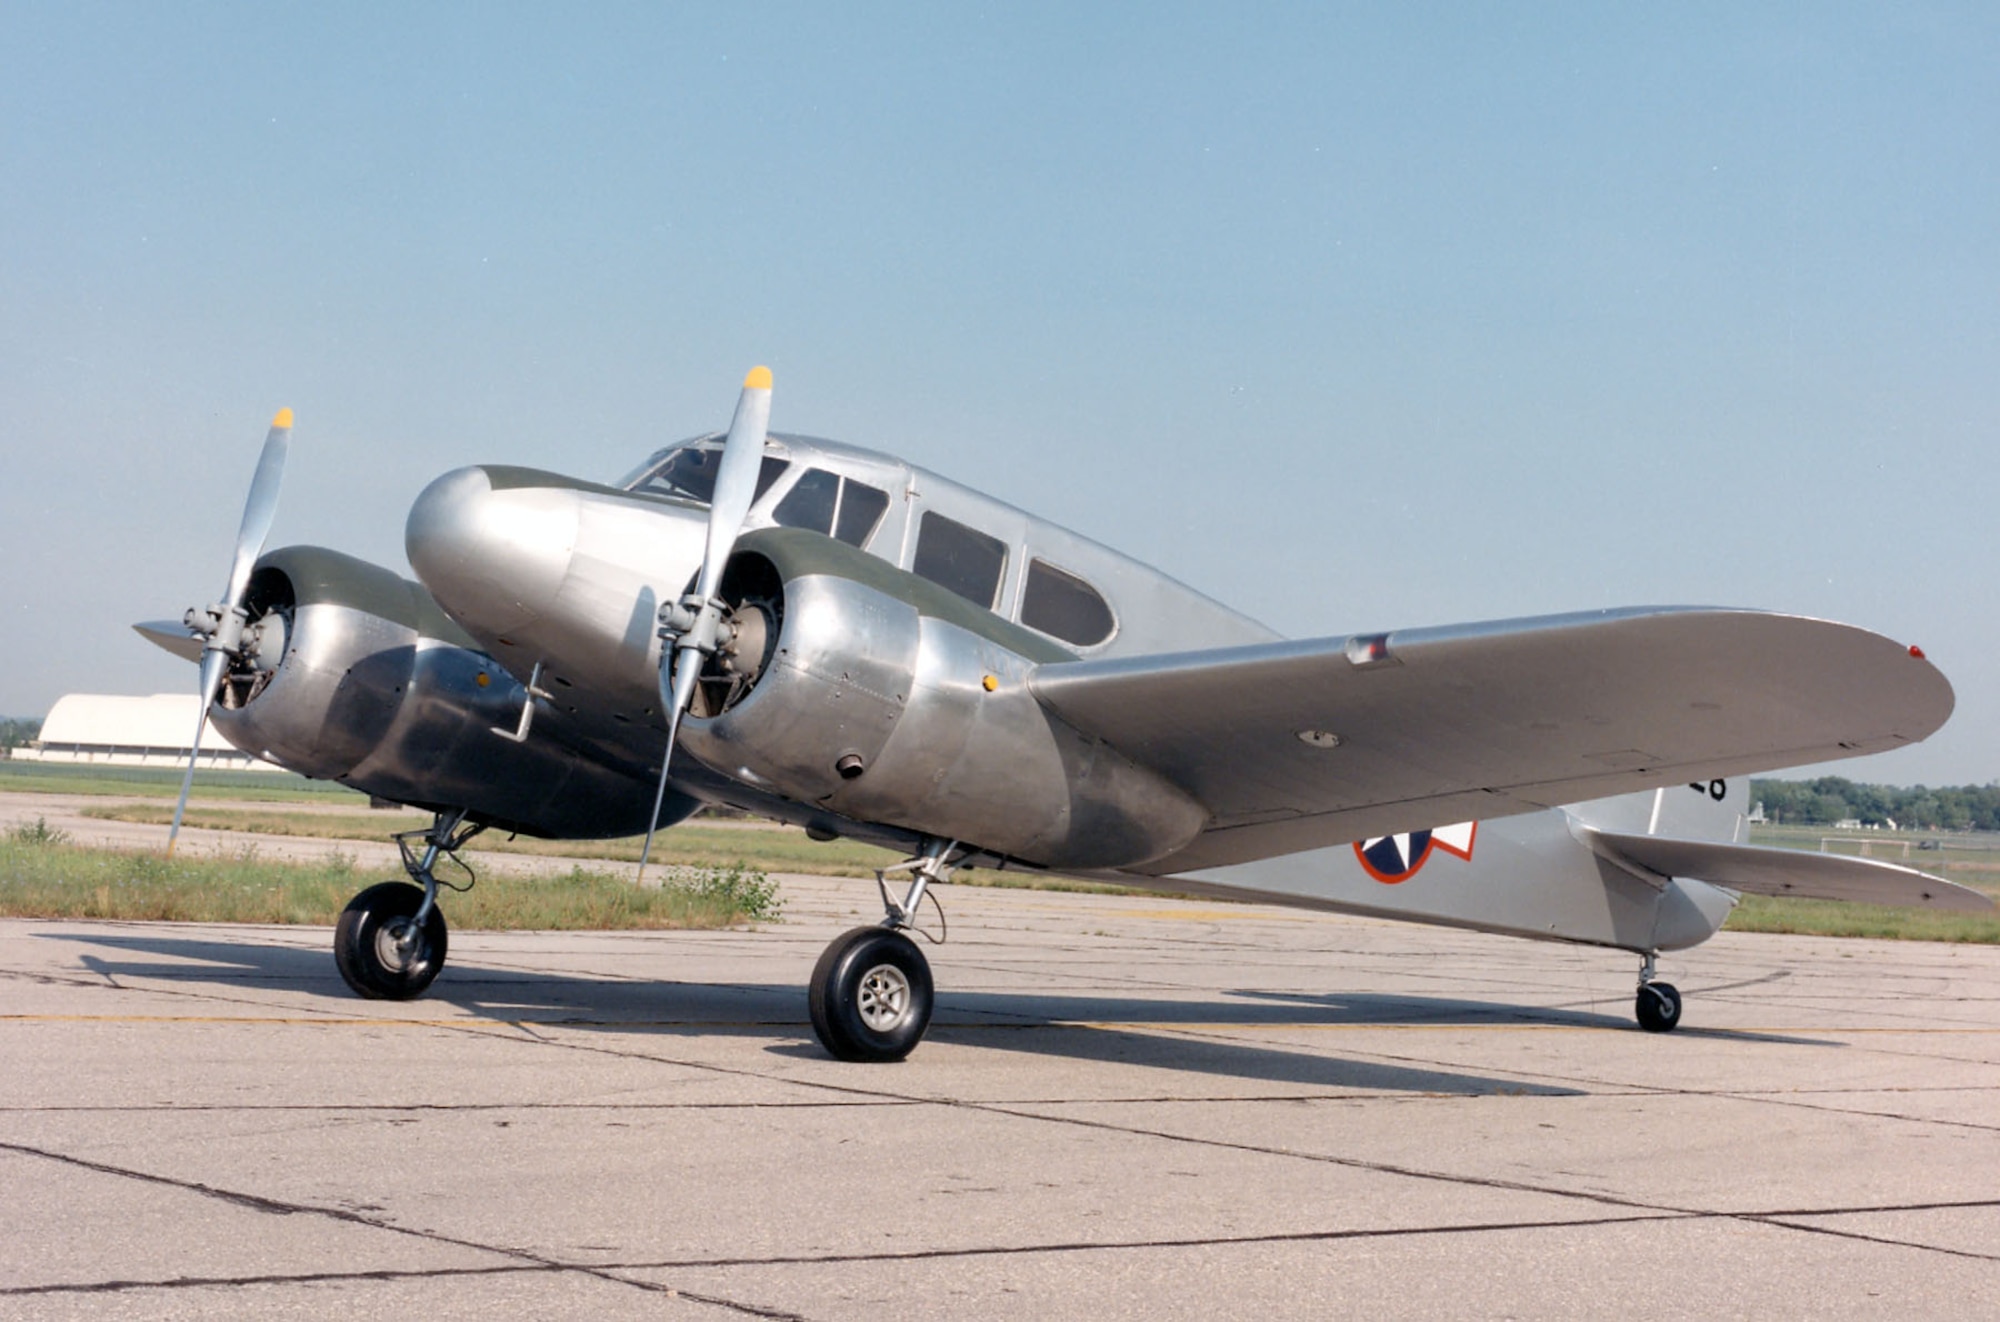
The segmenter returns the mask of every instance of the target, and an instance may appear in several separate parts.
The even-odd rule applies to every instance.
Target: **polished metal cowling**
[[[648,786],[577,757],[560,739],[540,735],[517,743],[494,734],[517,725],[529,692],[446,618],[420,586],[377,566],[323,548],[290,546],[259,560],[250,596],[267,617],[286,621],[264,627],[266,637],[282,640],[282,657],[259,653],[256,674],[231,675],[231,693],[213,714],[216,725],[235,745],[309,777],[336,780],[382,798],[429,807],[468,807],[478,819],[539,834],[610,835],[642,831],[650,801]]]
[[[1076,869],[1127,866],[1179,850],[1203,828],[1207,813],[1175,787],[1050,715],[1036,702],[1024,681],[1038,661],[1009,646],[1000,628],[981,633],[959,608],[952,619],[925,609],[936,588],[904,574],[888,584],[844,576],[838,553],[809,571],[785,576],[777,646],[749,692],[720,715],[684,722],[681,746],[716,772],[850,818],[890,824],[1044,867]],[[879,581],[883,571],[861,567]]]

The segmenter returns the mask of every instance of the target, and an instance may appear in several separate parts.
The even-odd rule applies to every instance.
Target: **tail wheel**
[[[390,881],[368,888],[353,898],[342,913],[335,931],[335,961],[344,980],[355,993],[366,999],[408,1000],[423,994],[444,965],[447,951],[447,925],[441,912],[434,904],[420,929],[414,920],[424,901],[424,889],[404,882]]]
[[[933,1009],[933,985],[926,958],[913,942],[901,932],[877,926],[852,929],[826,948],[815,967],[809,990],[809,1007],[815,1034],[836,1059],[861,1062],[887,1062],[905,1058],[924,1036]]]
[[[1648,1032],[1662,1033],[1673,1030],[1681,1020],[1682,998],[1675,986],[1660,982],[1647,982],[1640,987],[1636,995],[1635,1012],[1639,1025]]]

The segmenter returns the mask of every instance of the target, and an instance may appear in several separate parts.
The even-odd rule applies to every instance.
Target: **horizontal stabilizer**
[[[1588,831],[1584,838],[1601,854],[1664,876],[1694,879],[1741,892],[1780,897],[1805,898],[1971,912],[1994,910],[1994,902],[1979,892],[1906,867],[1876,859],[1738,844]]]
[[[192,662],[200,661],[204,643],[201,637],[193,635],[183,622],[176,620],[143,621],[132,626],[139,634],[167,651]]]

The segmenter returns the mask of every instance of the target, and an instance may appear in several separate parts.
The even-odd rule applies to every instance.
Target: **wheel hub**
[[[375,936],[375,948],[377,959],[386,968],[399,973],[407,972],[418,960],[421,949],[421,935],[410,918],[400,917],[379,926]]]
[[[898,1026],[909,1013],[911,1002],[911,984],[902,970],[891,964],[884,963],[870,968],[860,979],[857,996],[857,1007],[860,1017],[870,1030],[877,1032],[889,1032]]]

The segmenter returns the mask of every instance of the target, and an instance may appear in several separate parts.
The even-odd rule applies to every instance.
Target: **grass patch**
[[[864,877],[900,859],[890,851],[850,841],[815,842],[796,828],[771,824],[709,825],[693,821],[668,828],[655,837],[651,860],[669,866],[704,866],[723,858],[755,869]],[[184,818],[184,826],[251,833],[342,840],[384,841],[392,831],[423,827],[430,815],[415,812],[309,813],[274,809],[190,807]],[[492,854],[595,859],[637,864],[643,837],[589,841],[554,841],[482,833],[465,852],[471,858]],[[172,820],[171,804],[116,804],[85,807],[84,815],[105,820],[164,825]]]
[[[376,878],[358,871],[350,857],[301,864],[260,859],[254,847],[212,856],[130,854],[64,843],[54,831],[39,841],[23,838],[24,827],[0,841],[0,917],[332,925],[352,896]],[[670,870],[659,887],[638,887],[627,877],[577,868],[556,876],[489,878],[465,893],[443,893],[440,903],[452,927],[473,930],[704,929],[777,919],[781,908],[777,887],[762,872],[740,865],[724,868],[705,866]]]
[[[1816,900],[1745,895],[1726,921],[1725,930],[1823,936],[2000,944],[2000,913],[1972,914]]]
[[[28,846],[64,844],[70,842],[70,833],[58,828],[49,828],[45,818],[38,817],[32,825],[24,823],[9,829],[5,834],[6,841],[14,844]]]
[[[796,827],[753,820],[737,825],[676,824],[655,837],[651,862],[671,867],[703,866],[716,859],[731,859],[737,866],[766,871],[842,877],[869,877],[903,857],[892,851],[852,841],[814,842]],[[392,830],[421,827],[430,817],[419,812],[350,814],[257,809],[190,807],[184,818],[185,826],[250,833],[347,840],[383,841]],[[522,837],[510,839],[487,832],[463,851],[472,860],[485,853],[595,859],[637,864],[643,842],[642,836],[602,841],[553,841]],[[955,872],[951,884],[1118,895],[1156,894],[1145,889],[1028,872],[1004,872],[987,868]],[[164,825],[171,821],[171,808],[147,804],[116,804],[85,807],[82,815],[98,819]]]
[[[2000,944],[2000,911],[1978,914],[1820,900],[1745,895],[1726,921],[1724,930],[1842,937]],[[1999,899],[1993,879],[2000,870],[2000,837],[1978,833],[1843,831],[1823,826],[1783,827],[1753,826],[1750,841],[1760,845],[1877,859],[1936,875]]]
[[[19,761],[0,759],[0,792],[33,792],[99,796],[160,798],[177,799],[183,772],[161,768],[115,767]],[[287,772],[224,771],[197,770],[191,799],[224,799],[261,802],[309,802],[366,804],[366,796],[336,782],[312,780]]]

